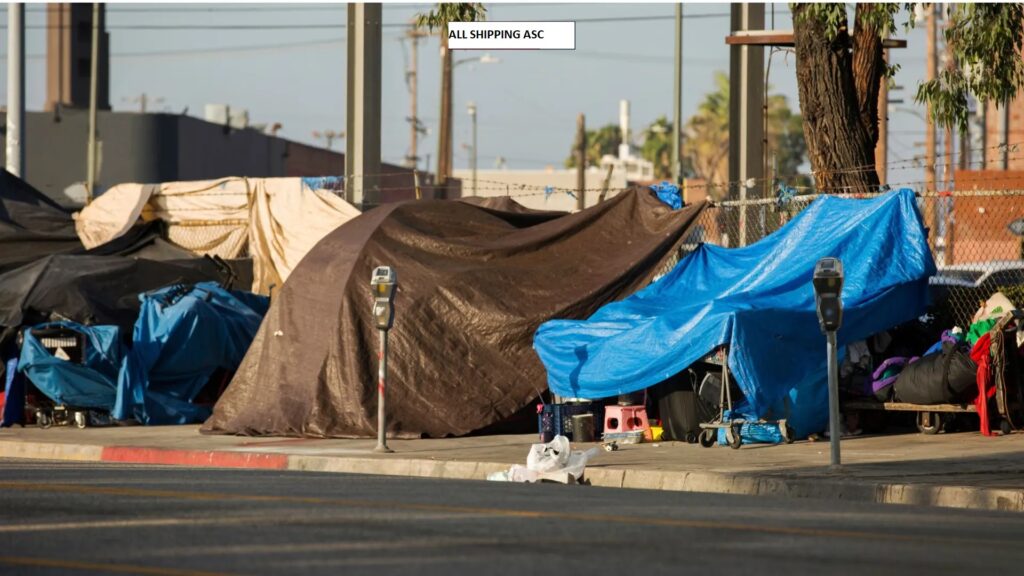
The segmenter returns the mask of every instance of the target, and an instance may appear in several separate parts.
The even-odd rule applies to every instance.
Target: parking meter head
[[[815,268],[812,281],[815,293],[816,309],[821,329],[824,333],[837,331],[842,323],[842,304],[841,297],[843,282],[843,269],[841,261],[833,257],[826,257],[818,261]]]
[[[375,298],[386,298],[393,301],[394,292],[397,282],[397,278],[393,269],[388,266],[378,266],[373,271],[371,279],[371,286],[373,290]]]
[[[378,266],[373,271],[371,278],[371,287],[374,298],[372,310],[376,327],[380,330],[388,330],[392,327],[394,318],[394,309],[393,302],[397,285],[397,277],[393,269],[388,266]]]

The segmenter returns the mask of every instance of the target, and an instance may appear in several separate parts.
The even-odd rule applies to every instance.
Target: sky
[[[108,3],[107,24],[110,37],[110,101],[114,110],[137,110],[139,94],[147,94],[151,108],[201,116],[207,103],[248,109],[251,123],[283,125],[279,135],[295,141],[325,145],[313,132],[345,129],[345,4],[146,4]],[[468,167],[471,126],[465,105],[474,101],[478,109],[479,167],[489,169],[502,156],[510,169],[533,169],[561,165],[573,142],[577,113],[585,114],[588,128],[618,122],[618,101],[630,100],[634,135],[660,115],[672,116],[674,4],[621,4],[487,3],[487,20],[576,20],[576,51],[503,51],[494,53],[498,63],[460,63],[454,71],[454,167]],[[384,4],[382,150],[384,161],[399,164],[408,151],[410,94],[404,81],[410,52],[403,26],[430,4]],[[728,72],[729,4],[703,3],[684,6],[683,57],[683,116],[689,117],[712,87],[715,72]],[[902,66],[895,82],[906,89],[890,96],[905,100],[890,109],[890,161],[920,155],[924,137],[923,108],[913,104],[913,94],[924,73],[924,40],[921,28],[900,35],[909,41],[908,49],[894,51],[893,60]],[[429,155],[434,170],[439,104],[440,62],[437,37],[421,40],[419,51],[419,116],[431,132],[419,141],[421,158]],[[26,9],[26,99],[29,110],[41,110],[45,99],[45,5],[29,4]],[[778,52],[771,58],[770,93],[785,95],[794,109],[798,106],[793,54]],[[787,4],[766,5],[766,26],[780,29],[793,28]],[[6,60],[0,58],[0,99],[6,102]],[[480,51],[455,52],[455,61],[480,57]],[[892,179],[921,180],[908,167]],[[6,7],[0,11],[3,34],[2,52],[6,53]],[[345,142],[336,140],[333,148],[342,150]]]

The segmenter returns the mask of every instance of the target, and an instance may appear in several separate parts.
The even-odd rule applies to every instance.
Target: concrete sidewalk
[[[673,442],[624,446],[615,452],[603,452],[587,467],[586,478],[593,485],[629,488],[834,499],[1014,511],[1024,511],[1024,433],[988,439],[975,432],[926,436],[917,433],[843,439],[843,467],[838,472],[828,469],[828,442],[803,442],[776,446],[756,445],[734,450],[719,446],[709,448]],[[200,466],[299,470],[482,480],[491,472],[507,469],[512,464],[524,464],[530,443],[537,442],[535,435],[488,436],[465,438],[388,441],[395,454],[374,454],[375,440],[327,440],[199,435],[197,426],[135,427],[102,428],[17,428],[0,430],[0,457]]]

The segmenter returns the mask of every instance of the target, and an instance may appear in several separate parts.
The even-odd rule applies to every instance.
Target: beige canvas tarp
[[[311,189],[303,178],[248,178],[235,177],[215,180],[156,184],[123,184],[113,187],[75,215],[76,232],[86,248],[100,245],[120,236],[138,221],[163,220],[167,225],[168,240],[195,253],[216,255],[226,259],[250,256],[253,260],[254,270],[253,291],[266,294],[272,285],[281,286],[304,255],[329,232],[359,214],[356,208],[329,190]]]

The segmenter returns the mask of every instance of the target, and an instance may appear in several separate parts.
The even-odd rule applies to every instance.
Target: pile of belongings
[[[918,356],[893,356],[880,363],[873,371],[868,382],[846,388],[855,395],[870,396],[882,402],[892,401],[925,405],[974,403],[981,418],[982,434],[990,435],[990,401],[995,395],[1004,373],[1005,353],[1011,359],[1020,357],[1024,350],[1024,337],[1017,308],[1004,294],[997,292],[975,312],[966,333],[959,326],[944,330],[940,339]],[[1003,329],[1015,327],[1019,328],[1008,343],[1004,341]],[[999,350],[992,350],[994,339],[1000,346]],[[1010,394],[1020,394],[1019,390],[1008,390]],[[1005,406],[1000,412],[1007,412]],[[999,368],[993,373],[994,366]]]
[[[112,187],[75,215],[75,229],[83,244],[90,248],[108,243],[121,237],[139,223],[163,222],[170,241],[192,254],[217,256],[226,260],[249,257],[253,263],[252,292],[268,295],[274,286],[280,287],[300,260],[330,231],[359,215],[359,210],[344,200],[331,188],[341,184],[338,178],[256,178],[230,177],[216,180],[154,184],[122,184]]]
[[[252,281],[252,266],[250,261],[199,257],[162,239],[162,223],[157,221],[132,225],[121,235],[107,243],[88,247],[78,238],[71,212],[7,171],[0,173],[0,384],[7,385],[16,372],[8,369],[8,365],[16,365],[21,351],[17,341],[23,330],[41,323],[67,321],[87,325],[116,326],[127,339],[140,310],[139,294],[173,284],[215,281],[229,287],[237,282],[249,286]],[[7,422],[22,420],[23,414],[9,401]]]
[[[844,346],[925,313],[929,277],[936,272],[913,190],[899,190],[871,199],[853,199],[831,196],[820,197],[781,228],[753,245],[732,249],[703,244],[679,262],[671,272],[647,288],[623,300],[605,305],[585,320],[553,320],[542,325],[535,335],[535,348],[548,373],[548,385],[554,393],[571,398],[603,398],[637,391],[670,379],[724,345],[729,345],[728,368],[743,393],[732,415],[755,423],[785,418],[798,438],[823,430],[828,423],[825,340],[819,330],[811,281],[816,263],[823,257],[838,257],[846,271],[843,287],[844,323],[836,338]],[[743,431],[743,441],[765,441],[763,437]],[[782,434],[773,436],[767,441],[782,442]]]
[[[118,325],[87,325],[70,321],[44,323],[24,330],[22,346],[16,367],[36,388],[56,405],[95,410],[121,421],[133,420],[143,424],[183,424],[203,421],[210,415],[211,405],[196,401],[209,384],[218,388],[208,391],[213,401],[241,361],[269,305],[269,299],[251,293],[227,290],[214,282],[201,282],[196,284],[176,284],[139,295],[140,308],[128,346]],[[17,404],[9,389],[6,403]]]
[[[389,334],[388,434],[393,437],[462,435],[501,422],[532,404],[544,389],[544,371],[530,345],[539,324],[553,317],[579,318],[646,285],[694,228],[705,203],[673,210],[647,189],[635,189],[573,214],[528,210],[508,198],[461,201],[426,200],[383,204],[329,233],[300,263],[274,298],[269,312],[240,368],[201,431],[213,433],[323,437],[374,437],[377,426],[377,330],[371,310],[370,275],[376,266],[390,265],[397,274],[394,325]]]
[[[233,275],[246,282],[251,280],[251,264],[237,261],[229,263],[200,258],[161,239],[159,222],[133,226],[112,242],[88,248],[78,239],[72,214],[26,183],[6,171],[0,174],[0,358],[7,360],[13,353],[14,337],[21,326],[35,324],[51,319],[68,319],[84,323],[113,323],[129,329],[138,313],[138,293],[177,282],[196,282],[206,280],[231,280]]]

